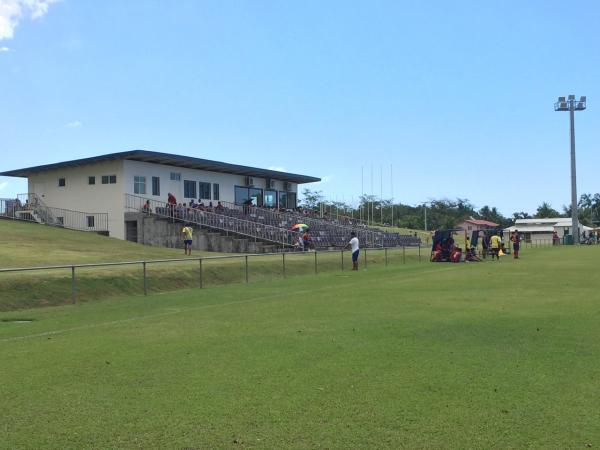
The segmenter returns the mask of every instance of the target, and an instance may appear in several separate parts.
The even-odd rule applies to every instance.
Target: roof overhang
[[[268,178],[300,184],[322,181],[315,177],[233,164],[186,156],[142,150],[133,150],[131,151],[115,153],[63,162],[1,172],[0,176],[25,177],[42,172],[65,168],[80,167],[95,163],[119,160],[129,160],[193,169],[262,178]]]

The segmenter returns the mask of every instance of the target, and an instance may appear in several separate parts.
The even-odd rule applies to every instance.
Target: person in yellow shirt
[[[182,232],[184,239],[184,249],[185,255],[187,255],[191,256],[192,247],[193,239],[193,229],[191,226],[187,225],[183,227]]]
[[[490,241],[490,247],[492,255],[492,260],[494,259],[494,255],[499,261],[499,251],[501,247],[501,238],[499,237],[497,232],[495,231],[493,235],[491,236]]]

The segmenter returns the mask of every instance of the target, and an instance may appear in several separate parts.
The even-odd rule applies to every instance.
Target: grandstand
[[[338,219],[319,218],[296,210],[279,210],[247,205],[240,205],[221,201],[222,208],[193,208],[174,205],[140,196],[126,194],[125,207],[127,211],[150,215],[168,220],[191,223],[203,228],[220,231],[275,244],[284,248],[292,249],[301,234],[291,229],[295,224],[302,223],[309,226],[313,246],[318,249],[342,248],[348,243],[351,231],[356,233],[363,247],[372,248],[414,246],[420,245],[420,238],[401,234],[370,227],[359,221],[354,221],[350,218]]]

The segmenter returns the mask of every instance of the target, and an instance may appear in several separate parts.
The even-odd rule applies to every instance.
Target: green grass
[[[600,260],[600,247],[551,247],[523,251],[523,259],[475,264],[418,264],[374,265],[357,273],[336,271],[240,285],[231,285],[16,312],[0,313],[0,366],[2,370],[0,418],[1,447],[8,448],[583,448],[600,446],[600,346],[600,279],[593,274]],[[29,323],[1,322],[18,318],[35,320]]]
[[[66,230],[20,222],[0,221],[0,233],[6,237],[6,243],[0,249],[0,258],[3,268],[77,264],[183,258],[182,250],[150,247],[87,233]],[[42,306],[62,305],[71,303],[71,268],[39,272],[0,273],[0,312]],[[76,270],[77,302],[86,302],[127,295],[143,295],[143,267],[139,264],[134,266],[121,266],[82,268]],[[162,292],[200,286],[199,263],[196,259],[186,262],[155,263],[147,266],[147,286],[150,292]],[[208,286],[246,282],[245,256],[235,258],[203,261],[202,284]],[[248,256],[248,278],[251,282],[283,278],[284,274],[282,256]],[[286,255],[285,276],[289,277],[314,273],[314,252]],[[341,271],[341,256],[339,252],[330,254],[318,253],[317,271]],[[393,264],[418,262],[418,249],[388,251],[388,263]],[[368,251],[367,264],[385,265],[384,253],[380,251]],[[222,255],[217,253],[195,252],[193,257]],[[350,267],[349,252],[345,252],[346,268]]]

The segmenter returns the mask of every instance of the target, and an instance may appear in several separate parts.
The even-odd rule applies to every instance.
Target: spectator
[[[520,241],[521,240],[517,229],[515,229],[510,239],[512,241],[513,245],[513,255],[514,259],[519,259]]]
[[[311,245],[311,238],[308,229],[306,229],[303,234],[302,236],[303,242],[303,247],[304,251],[308,251],[310,249]]]
[[[150,200],[146,200],[145,204],[143,206],[143,212],[146,213],[150,214],[152,211],[151,212]]]
[[[216,209],[215,207],[217,213],[222,213],[224,210],[225,209],[221,202],[219,201],[216,207]]]
[[[359,249],[359,241],[354,231],[352,231],[351,234],[351,239],[348,244],[351,248],[352,253],[353,271],[358,271],[358,259],[360,250]]]
[[[560,239],[557,232],[555,231],[553,231],[552,242],[553,240],[553,245],[559,245],[560,243]]]
[[[189,224],[185,224],[187,225],[182,229],[182,233],[184,238],[184,252],[186,256],[191,256],[192,247],[193,239],[193,229]]]
[[[501,246],[501,239],[498,235],[497,231],[494,230],[493,234],[490,239],[490,247],[491,251],[492,259],[493,260],[495,256],[499,262],[499,253]]]

